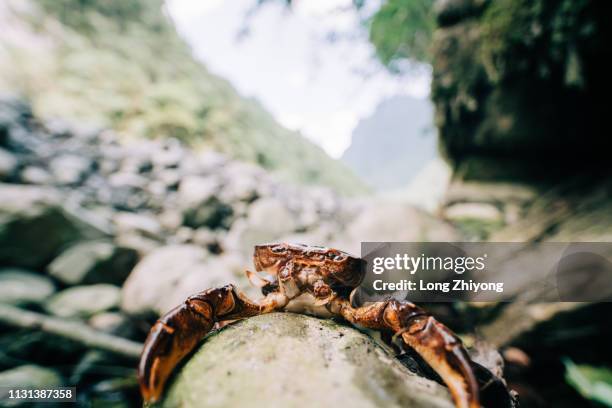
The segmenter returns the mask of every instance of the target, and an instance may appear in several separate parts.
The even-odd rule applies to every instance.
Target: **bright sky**
[[[351,134],[360,119],[369,115],[380,101],[395,94],[407,94],[421,98],[428,97],[430,74],[426,69],[401,78],[388,74],[373,58],[373,47],[362,35],[353,40],[330,41],[326,39],[331,31],[357,33],[360,18],[351,6],[353,0],[294,0],[294,8],[290,12],[278,1],[272,1],[262,7],[248,21],[246,17],[258,0],[170,0],[167,7],[180,33],[191,45],[197,57],[213,72],[229,80],[242,95],[258,99],[285,127],[299,131],[308,138],[321,146],[333,157],[339,157],[350,143]],[[248,26],[248,35],[239,35]]]

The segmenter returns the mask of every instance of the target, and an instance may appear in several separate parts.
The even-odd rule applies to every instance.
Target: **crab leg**
[[[198,343],[209,333],[216,323],[229,320],[234,320],[270,312],[282,307],[286,302],[279,293],[274,293],[267,296],[260,302],[256,303],[250,300],[232,285],[210,289],[191,296],[182,304],[173,309],[158,320],[152,328],[145,342],[140,361],[138,372],[141,394],[146,402],[154,402],[158,400],[162,393],[167,380],[178,363],[195,348]]]
[[[340,314],[349,322],[368,328],[380,330],[391,330],[396,336],[400,336],[407,345],[411,347],[432,367],[448,386],[457,408],[480,408],[478,388],[477,382],[471,367],[470,359],[461,341],[453,332],[422,309],[412,303],[404,301],[392,300],[371,303],[354,309],[347,300],[340,300],[340,304],[335,305]]]

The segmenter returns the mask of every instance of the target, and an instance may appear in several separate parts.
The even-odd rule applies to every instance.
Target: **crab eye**
[[[276,254],[282,254],[286,252],[288,250],[285,247],[281,246],[276,246],[271,249],[272,252]]]
[[[345,259],[343,255],[336,253],[331,252],[327,254],[328,259],[337,262],[341,261]]]

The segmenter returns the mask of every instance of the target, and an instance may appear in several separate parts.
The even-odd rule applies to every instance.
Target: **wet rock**
[[[77,244],[67,249],[48,266],[49,274],[67,285],[99,283],[107,283],[122,284],[135,264],[138,258],[137,251],[131,248],[119,247],[108,241],[90,241]]]
[[[8,151],[4,149],[0,148],[0,180],[4,180],[9,178],[13,175],[16,170],[18,165],[18,161],[16,157]]]
[[[233,325],[206,339],[204,344],[180,371],[161,405],[165,407],[209,407],[248,406],[252,407],[293,406],[408,407],[416,408],[454,407],[446,387],[412,373],[397,360],[381,348],[368,336],[354,329],[325,320],[287,313],[276,313],[248,319]]]
[[[50,368],[33,365],[22,365],[9,370],[0,372],[0,383],[3,387],[23,389],[42,389],[63,386],[63,381],[61,375],[55,370]]]
[[[24,270],[12,268],[0,269],[0,302],[17,305],[28,304],[40,304],[55,292],[55,287],[52,281],[47,277]]]
[[[120,289],[116,286],[105,284],[96,284],[98,285],[80,286],[67,289],[60,292],[53,296],[47,303],[45,307],[47,311],[56,316],[69,318],[76,317],[88,317],[99,313],[119,307],[120,297]]]
[[[3,199],[0,203],[0,264],[38,269],[43,267],[47,263],[65,246],[72,242],[89,238],[101,238],[105,233],[74,211],[70,211],[61,201],[61,195],[55,190],[44,187],[0,184],[0,195]]]
[[[205,274],[209,271],[200,269],[208,255],[207,251],[194,245],[173,245],[156,249],[139,262],[130,274],[122,289],[121,298],[121,309],[131,314],[144,314],[155,313],[160,314],[169,310],[167,301],[169,293],[190,273],[200,273]],[[194,288],[194,293],[199,289]]]

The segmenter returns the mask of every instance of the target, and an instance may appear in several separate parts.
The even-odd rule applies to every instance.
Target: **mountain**
[[[145,137],[152,138],[175,137],[196,148],[218,150],[234,158],[256,163],[292,181],[327,185],[345,193],[364,192],[365,186],[345,165],[327,156],[324,151],[296,133],[283,128],[257,101],[243,98],[227,81],[212,74],[194,58],[188,45],[179,37],[171,20],[165,12],[163,0],[7,0],[0,3],[0,25],[4,28],[0,38],[0,91],[22,94],[29,99],[37,115],[45,118],[56,117],[110,127],[127,137]]]
[[[381,102],[371,116],[360,121],[353,133],[351,144],[342,156],[342,160],[371,186],[377,190],[386,190],[405,187],[418,172],[437,156],[437,140],[433,123],[433,105],[427,100],[418,99],[407,96],[395,96]]]

